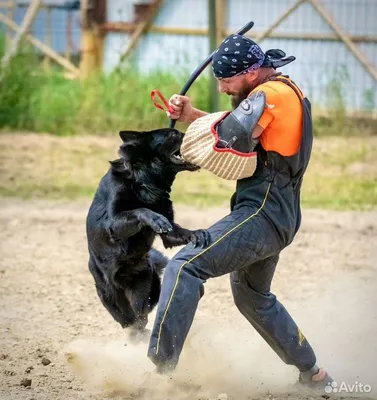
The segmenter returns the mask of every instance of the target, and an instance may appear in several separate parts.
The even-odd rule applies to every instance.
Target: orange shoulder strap
[[[269,79],[271,81],[278,81],[282,82],[286,84],[294,90],[294,91],[301,101],[304,99],[304,96],[302,92],[294,82],[288,79],[284,76],[274,76]]]

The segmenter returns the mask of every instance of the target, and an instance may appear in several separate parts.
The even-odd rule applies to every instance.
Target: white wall
[[[340,80],[347,107],[353,109],[377,108],[377,84],[342,42],[292,39],[265,39],[260,44],[263,49],[280,48],[290,55],[295,55],[298,60],[280,70],[291,76],[311,98],[314,105],[325,107],[327,92],[331,83],[336,79]],[[208,38],[199,36],[172,35],[151,33],[142,38],[135,52],[137,68],[144,74],[156,69],[172,70],[177,69],[191,71],[210,53]],[[349,34],[377,36],[377,0],[321,0],[322,5],[332,14],[335,21]],[[264,30],[293,4],[295,0],[227,0],[227,28],[234,32],[251,19],[255,22],[254,30],[260,32]],[[156,19],[155,24],[162,26],[193,28],[207,28],[208,10],[207,0],[166,0]],[[333,33],[333,31],[309,3],[304,3],[280,25],[276,32],[295,33]],[[105,56],[105,69],[108,73],[117,65],[120,55],[127,47],[128,35],[115,33],[107,34]],[[112,22],[133,20],[133,9],[132,0],[108,0],[108,20]],[[377,70],[377,44],[359,43],[359,47]]]

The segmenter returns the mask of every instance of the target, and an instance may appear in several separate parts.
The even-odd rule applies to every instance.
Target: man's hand
[[[168,117],[172,119],[187,123],[191,123],[200,117],[206,115],[206,113],[200,110],[194,108],[191,103],[191,99],[188,97],[175,94],[169,100],[169,104],[174,111],[174,113],[167,112]]]

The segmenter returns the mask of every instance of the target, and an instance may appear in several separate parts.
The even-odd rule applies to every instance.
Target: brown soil
[[[238,312],[232,300],[227,276],[206,282],[206,294],[201,302],[177,372],[172,379],[153,375],[153,364],[146,357],[146,343],[134,346],[128,343],[126,333],[111,318],[97,297],[92,279],[88,271],[85,232],[85,217],[89,202],[70,203],[39,201],[0,200],[0,255],[0,399],[22,399],[31,400],[133,398],[157,400],[167,399],[178,400],[217,399],[221,393],[226,393],[229,399],[241,400],[249,398],[278,399],[288,398],[308,399],[316,396],[292,391],[292,386],[298,377],[294,367],[283,364]],[[316,351],[319,364],[327,368],[338,382],[359,383],[372,386],[372,393],[358,393],[362,398],[377,397],[377,314],[376,310],[377,246],[377,212],[335,212],[306,210],[303,216],[303,224],[293,244],[282,253],[272,289],[292,314]],[[207,227],[226,213],[227,209],[215,209],[198,212],[190,208],[176,207],[177,220],[185,227]],[[156,246],[162,250],[160,240]],[[172,256],[174,251],[164,252]],[[339,393],[335,397],[348,395]]]

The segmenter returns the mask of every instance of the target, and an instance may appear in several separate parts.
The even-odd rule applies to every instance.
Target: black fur
[[[171,187],[177,173],[184,170],[194,170],[198,168],[181,160],[173,155],[178,153],[184,135],[175,129],[160,129],[148,132],[121,131],[120,136],[123,142],[119,150],[120,158],[110,162],[111,167],[101,180],[88,214],[86,224],[89,255],[89,270],[93,275],[98,295],[103,304],[117,322],[123,327],[132,326],[136,332],[144,329],[148,319],[148,314],[157,304],[160,293],[160,275],[169,260],[151,246],[157,233],[161,236],[165,248],[186,244],[191,241],[196,245],[206,246],[209,239],[208,232],[204,230],[191,231],[183,228],[174,222],[173,206],[170,197]]]

